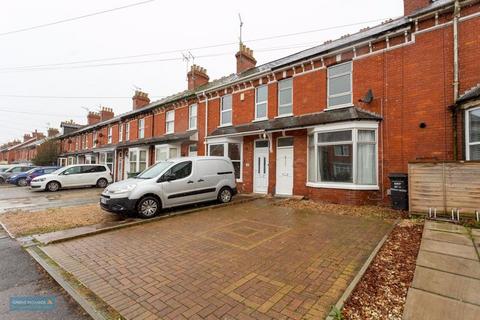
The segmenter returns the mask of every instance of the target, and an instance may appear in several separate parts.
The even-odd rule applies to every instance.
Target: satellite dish
[[[372,102],[374,98],[373,91],[370,89],[369,89],[363,98],[363,99],[358,100],[361,102],[367,103],[368,104]]]

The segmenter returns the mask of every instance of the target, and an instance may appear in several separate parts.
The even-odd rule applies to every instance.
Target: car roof
[[[230,160],[230,159],[226,157],[216,156],[196,156],[194,157],[183,157],[168,159],[167,161],[176,163],[178,162],[200,160]]]

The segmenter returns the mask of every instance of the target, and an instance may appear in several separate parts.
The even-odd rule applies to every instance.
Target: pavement
[[[5,185],[0,185],[0,214],[10,211],[22,210],[26,212],[31,211],[36,211],[50,208],[83,205],[95,203],[98,203],[102,189],[96,188],[88,188],[61,190],[54,193],[42,191],[38,192],[30,191],[29,187],[21,187]]]
[[[392,222],[371,218],[316,213],[312,211],[275,206],[273,200],[261,199],[232,206],[213,208],[113,231],[39,247],[46,255],[102,300],[127,319],[317,319],[324,318],[360,269],[372,251],[389,230]]]
[[[21,247],[16,241],[10,239],[0,226],[0,255],[1,259],[0,268],[0,319],[5,320],[28,320],[32,319],[45,320],[62,320],[66,319],[81,320],[91,319],[69,296],[64,293],[63,289],[56,284]],[[38,312],[26,312],[10,311],[10,298],[18,296],[56,296],[56,306],[52,311]]]
[[[448,223],[426,221],[412,285],[408,293],[404,314],[404,320],[420,319],[425,320],[443,319],[456,320],[480,319],[480,264],[478,248],[480,241],[480,233],[478,229],[470,232],[465,227]]]

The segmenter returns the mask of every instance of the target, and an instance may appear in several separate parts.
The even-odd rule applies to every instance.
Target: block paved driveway
[[[326,316],[331,307],[341,295],[379,241],[386,233],[391,224],[377,219],[321,214],[271,205],[273,200],[262,200],[192,213],[134,227],[51,245],[43,248],[48,255],[128,319],[319,319]]]

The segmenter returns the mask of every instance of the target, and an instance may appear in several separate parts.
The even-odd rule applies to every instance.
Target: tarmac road
[[[66,319],[79,320],[91,319],[78,304],[69,297],[63,290],[21,247],[18,242],[10,239],[0,226],[0,319],[5,320],[62,320]],[[45,296],[56,296],[56,302],[55,307],[52,311],[36,312],[26,312],[10,311],[10,298],[17,296]]]

